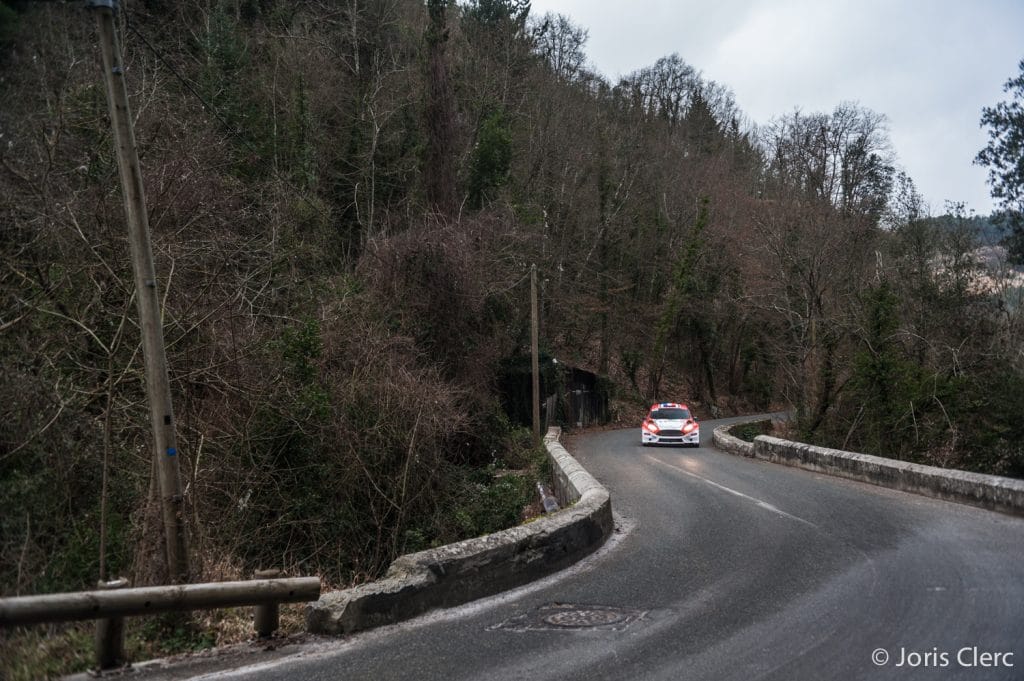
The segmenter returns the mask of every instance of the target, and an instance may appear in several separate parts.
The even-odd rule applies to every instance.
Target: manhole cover
[[[627,614],[611,610],[579,609],[556,612],[542,618],[544,622],[560,627],[575,628],[604,626],[620,622],[628,618]]]
[[[556,603],[543,606],[531,613],[511,618],[491,628],[518,631],[555,630],[580,630],[591,629],[620,631],[646,615],[646,611],[611,606],[591,605],[578,605]]]

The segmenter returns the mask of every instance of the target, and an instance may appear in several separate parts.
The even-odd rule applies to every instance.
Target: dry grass
[[[95,625],[92,621],[19,628],[4,631],[0,636],[0,679],[7,681],[27,681],[56,678],[90,669],[94,664],[93,639]],[[217,610],[196,612],[193,619],[184,626],[174,626],[167,617],[129,618],[126,623],[126,656],[133,662],[193,653],[214,647],[256,641],[253,625],[253,608],[227,608]],[[305,630],[304,604],[283,604],[280,608],[280,627],[273,637],[275,641],[302,634]]]

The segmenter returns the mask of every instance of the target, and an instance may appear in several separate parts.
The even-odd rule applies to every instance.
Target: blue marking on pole
[[[176,456],[177,453],[175,448],[171,447],[167,448],[167,456],[172,457]]]

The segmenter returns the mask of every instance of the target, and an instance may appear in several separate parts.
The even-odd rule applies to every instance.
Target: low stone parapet
[[[980,507],[1013,515],[1024,516],[1024,480],[917,464],[865,454],[832,449],[763,435],[757,436],[752,444],[730,435],[729,430],[737,423],[715,428],[713,439],[716,446],[730,453],[917,494]]]
[[[399,557],[394,561],[383,579],[353,588],[328,593],[307,608],[307,629],[313,633],[342,634],[402,621],[436,608],[452,607],[519,586],[568,566],[597,549],[611,533],[613,526],[610,495],[558,442],[558,429],[551,429],[544,441],[552,461],[556,488],[562,501],[572,506],[516,527],[480,537]]]

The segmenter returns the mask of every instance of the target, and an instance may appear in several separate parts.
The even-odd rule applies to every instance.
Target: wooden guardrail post
[[[262,639],[271,637],[279,626],[279,603],[275,601],[256,605],[254,612],[254,624],[257,636]],[[254,575],[254,579],[272,579],[284,577],[284,571],[277,569],[257,570]]]
[[[125,663],[124,646],[124,616],[113,616],[97,620],[95,635],[95,650],[97,670],[101,671],[121,666]],[[128,583],[127,579],[122,578],[111,581],[99,581],[97,587],[102,590],[114,590],[124,588]]]

